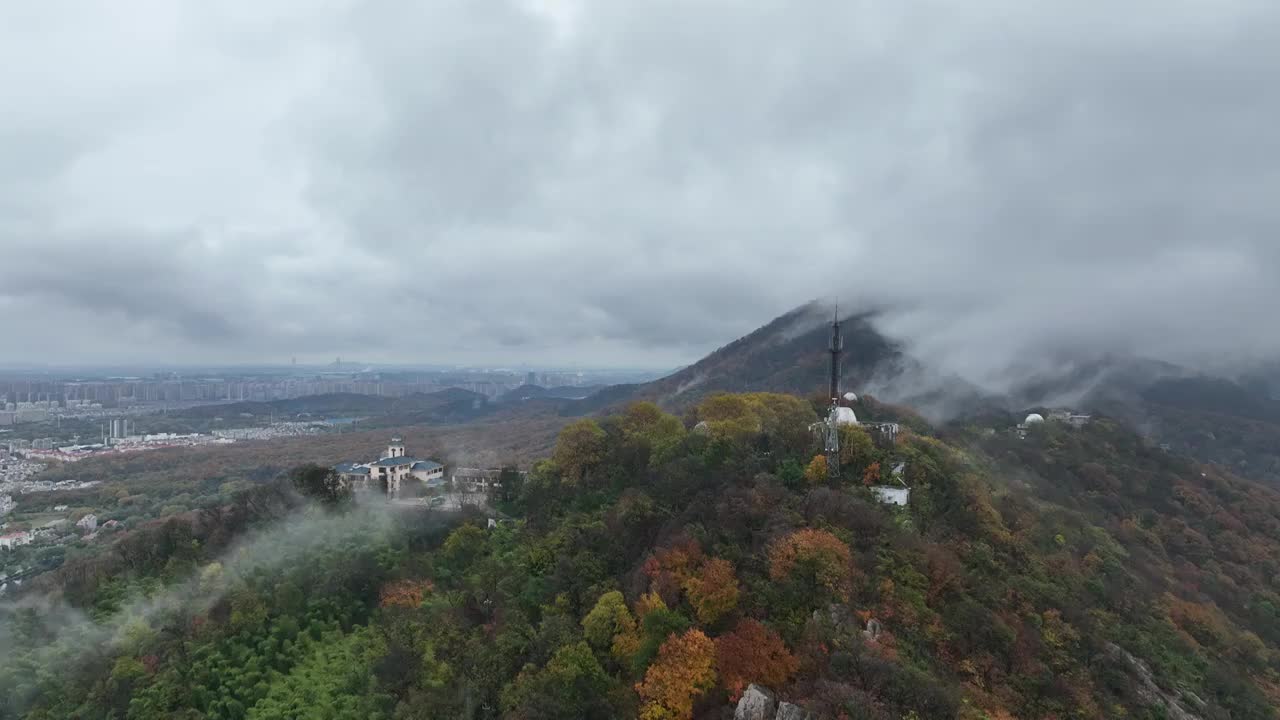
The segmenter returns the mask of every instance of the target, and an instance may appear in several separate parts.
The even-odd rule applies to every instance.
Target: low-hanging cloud
[[[12,4],[0,12],[0,250],[0,362],[283,360],[291,355],[397,361],[519,361],[646,365],[682,364],[814,296],[885,308],[884,329],[950,371],[985,384],[1016,362],[1069,351],[1140,352],[1196,365],[1277,355],[1280,333],[1268,317],[1280,303],[1280,140],[1271,127],[1280,107],[1280,5],[1262,0],[1183,4],[978,1],[756,3],[402,2],[278,0],[264,3],[141,3],[102,9],[64,3]]]

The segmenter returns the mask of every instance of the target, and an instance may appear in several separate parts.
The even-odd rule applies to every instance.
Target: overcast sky
[[[895,307],[885,325],[918,350],[964,372],[982,372],[1044,348],[1079,347],[1209,361],[1273,354],[1280,338],[1280,4],[1272,0],[1033,2],[1023,0],[758,2],[435,2],[379,0],[123,1],[10,0],[0,4],[0,362],[203,362],[329,360],[667,366],[688,362],[807,300],[840,295],[848,308],[871,302]]]

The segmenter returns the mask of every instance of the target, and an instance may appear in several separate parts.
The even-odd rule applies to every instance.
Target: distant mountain
[[[458,388],[449,388],[437,392],[412,394],[397,398],[348,393],[336,393],[262,402],[258,401],[202,406],[184,409],[181,414],[190,417],[221,417],[229,419],[245,414],[260,418],[270,416],[283,420],[300,416],[332,417],[346,415],[375,415],[381,417],[393,417],[400,421],[419,419],[423,421],[456,421],[474,418],[485,413],[487,401],[484,395]]]
[[[825,351],[830,333],[830,308],[814,302],[790,311],[751,333],[715,351],[701,360],[659,380],[637,385],[608,387],[589,399],[588,403],[604,407],[635,399],[651,400],[665,407],[679,409],[693,404],[707,395],[716,392],[774,391],[806,395],[823,391],[826,386],[828,356]],[[856,387],[870,377],[906,361],[899,348],[873,328],[871,314],[858,314],[844,318],[842,328],[845,343],[842,378],[851,387]]]
[[[499,402],[520,402],[535,399],[559,399],[580,400],[588,397],[600,390],[603,386],[598,385],[586,386],[559,386],[548,388],[536,385],[526,384],[505,393],[499,398]]]
[[[1155,443],[1204,462],[1226,465],[1244,476],[1280,484],[1280,366],[1265,366],[1243,378],[1211,377],[1172,363],[1147,358],[1112,355],[1055,357],[1034,366],[1010,368],[1010,375],[1021,379],[999,394],[938,371],[929,358],[916,358],[875,328],[875,313],[857,313],[843,318],[844,351],[842,387],[916,409],[937,421],[961,424],[1010,425],[1031,409],[1067,408],[1113,416],[1139,429]],[[612,410],[633,400],[649,400],[677,412],[716,392],[774,391],[808,396],[825,390],[830,307],[816,302],[799,307],[668,376],[645,384],[607,386],[586,399],[559,405],[561,415],[582,415]]]

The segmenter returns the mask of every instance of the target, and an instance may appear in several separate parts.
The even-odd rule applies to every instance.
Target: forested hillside
[[[612,394],[608,390],[601,396],[615,403],[625,398],[649,400],[668,408],[683,409],[694,405],[702,398],[714,392],[781,392],[804,395],[823,388],[828,359],[821,349],[826,348],[830,333],[831,308],[816,302],[792,310],[749,334],[717,350],[698,362],[662,379],[636,386],[618,387]],[[863,383],[874,373],[891,371],[896,363],[904,360],[898,348],[873,327],[871,313],[848,316],[842,321],[845,344],[843,376]]]
[[[878,446],[861,428],[843,427],[839,474],[829,476],[811,431],[815,408],[792,395],[709,395],[683,420],[642,402],[606,419],[574,421],[522,485],[507,484],[495,501],[517,521],[488,528],[480,517],[445,529],[421,513],[396,514],[337,495],[303,501],[281,480],[247,491],[224,512],[243,521],[224,534],[200,513],[134,530],[121,540],[108,574],[68,566],[48,600],[31,595],[4,610],[1,718],[725,718],[752,682],[822,718],[1168,718],[1273,719],[1280,688],[1280,493],[1160,451],[1120,424],[1101,419],[1079,429],[1050,422],[1019,436],[979,432],[933,436],[917,418],[892,447]],[[906,508],[880,504],[867,486],[890,482],[898,462],[912,496]],[[863,416],[890,414],[891,408],[867,403]]]

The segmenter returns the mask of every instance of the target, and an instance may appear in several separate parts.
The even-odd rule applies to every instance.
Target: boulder
[[[881,623],[874,618],[870,618],[867,622],[864,634],[870,641],[874,642],[878,640],[883,630]]]
[[[734,720],[774,720],[776,707],[776,699],[774,695],[769,689],[755,684],[750,684],[739,701],[734,714]]]
[[[794,704],[784,701],[779,704],[775,720],[811,720],[812,716],[802,708]]]

